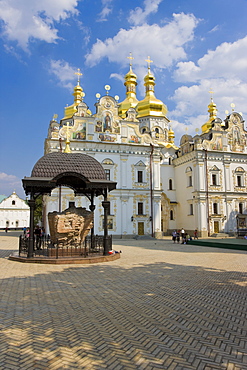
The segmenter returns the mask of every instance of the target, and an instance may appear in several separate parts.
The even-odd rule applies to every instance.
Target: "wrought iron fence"
[[[243,236],[247,235],[247,228],[242,228],[237,230],[237,235],[240,237],[245,237]]]
[[[104,237],[100,235],[87,236],[82,244],[68,244],[66,240],[62,243],[52,243],[49,235],[34,239],[34,244],[33,257],[41,257],[58,258],[69,257],[73,258],[80,257],[90,257],[99,255],[103,255],[104,251]],[[29,242],[29,238],[23,235],[21,235],[19,239],[19,256],[23,257],[27,257],[28,253]],[[113,236],[109,235],[106,240],[108,250],[112,250],[112,237]]]

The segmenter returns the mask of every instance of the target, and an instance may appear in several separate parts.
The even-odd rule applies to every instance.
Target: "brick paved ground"
[[[247,369],[247,327],[246,323],[247,309],[247,252],[185,245],[175,245],[169,240],[157,241],[143,240],[115,241],[115,248],[123,251],[120,259],[112,262],[92,265],[52,265],[24,264],[8,260],[10,252],[17,249],[18,239],[10,234],[0,233],[1,318],[0,369],[94,369],[110,369],[114,370],[131,369],[149,370],[154,369],[203,369],[207,370],[226,369]]]

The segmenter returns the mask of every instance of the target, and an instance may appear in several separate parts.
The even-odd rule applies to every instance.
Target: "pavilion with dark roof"
[[[30,232],[28,252],[27,255],[29,258],[33,256],[34,246],[34,217],[35,199],[40,195],[46,194],[50,195],[52,190],[57,187],[64,186],[68,187],[74,190],[75,195],[82,195],[87,197],[91,203],[89,207],[92,212],[95,210],[94,197],[102,195],[104,198],[102,205],[104,209],[104,235],[103,240],[104,254],[107,254],[109,249],[108,236],[108,227],[107,218],[109,207],[109,201],[107,201],[107,196],[108,192],[115,189],[117,183],[106,179],[106,175],[104,169],[100,163],[94,158],[85,154],[79,153],[74,153],[54,152],[45,155],[39,159],[34,166],[30,177],[24,177],[22,181],[25,192],[30,198],[28,202],[30,209]],[[92,227],[91,235],[95,232]]]

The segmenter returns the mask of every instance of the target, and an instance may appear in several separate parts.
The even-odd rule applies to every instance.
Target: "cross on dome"
[[[82,76],[82,72],[81,74],[79,67],[77,70],[77,72],[73,73],[78,76],[78,80],[77,81],[79,86],[80,82],[80,76]]]
[[[149,55],[147,60],[145,60],[148,64],[148,69],[150,72],[150,64],[154,62],[150,59],[150,57]]]
[[[132,66],[132,60],[135,58],[132,56],[132,52],[130,52],[128,57],[126,58],[130,60],[129,64],[131,68]]]
[[[211,95],[211,101],[213,101],[213,96],[214,92],[211,87],[209,92]]]

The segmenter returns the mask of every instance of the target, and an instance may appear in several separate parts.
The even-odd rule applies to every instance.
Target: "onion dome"
[[[73,117],[74,114],[76,113],[78,104],[82,101],[83,94],[83,90],[79,83],[74,87],[74,92],[73,94],[74,98],[74,102],[72,105],[65,107],[64,114],[64,118],[62,119],[67,119]]]
[[[212,127],[212,121],[214,121],[216,119],[217,115],[217,110],[216,105],[213,101],[212,97],[211,96],[211,101],[209,105],[208,106],[209,118],[207,122],[203,125],[202,126],[202,133],[207,133]]]
[[[172,144],[174,144],[175,133],[174,132],[171,127],[168,132],[168,142]]]
[[[148,116],[162,117],[166,117],[167,111],[168,111],[166,105],[160,100],[155,97],[154,90],[155,82],[155,78],[151,72],[150,71],[150,67],[148,67],[148,73],[144,78],[144,85],[146,89],[146,95],[144,99],[140,101],[139,102],[137,106],[137,114],[138,112],[137,118]]]
[[[126,116],[126,112],[131,108],[135,108],[138,102],[136,95],[137,77],[133,71],[131,66],[130,64],[130,69],[128,73],[125,76],[125,81],[124,85],[126,86],[126,97],[124,101],[119,104],[118,113],[120,117],[125,118]]]

